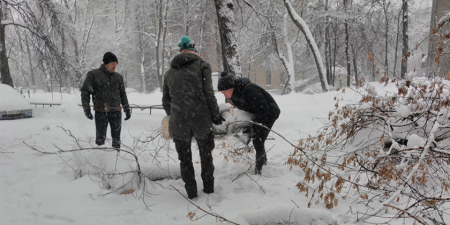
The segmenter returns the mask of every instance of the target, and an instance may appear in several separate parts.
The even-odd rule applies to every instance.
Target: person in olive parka
[[[125,121],[131,117],[131,113],[125,89],[123,78],[120,74],[115,71],[118,61],[117,57],[111,52],[104,53],[103,63],[99,69],[95,69],[87,73],[86,78],[81,89],[81,96],[82,104],[85,114],[88,119],[93,119],[90,106],[90,96],[92,95],[95,113],[96,139],[95,143],[100,146],[105,144],[108,122],[110,124],[112,141],[112,147],[118,149],[120,148],[121,142],[120,138],[122,118],[121,110],[123,109],[126,115]]]
[[[180,54],[174,57],[169,69],[164,76],[163,94],[162,103],[167,115],[170,116],[169,125],[169,132],[174,141],[180,163],[181,176],[185,184],[185,188],[189,199],[197,197],[197,186],[195,178],[195,173],[192,161],[191,144],[192,137],[195,137],[198,145],[201,161],[201,175],[203,182],[204,192],[208,194],[214,192],[214,167],[211,152],[214,148],[214,137],[212,131],[212,124],[220,125],[224,119],[219,112],[219,108],[213,90],[210,64],[204,61],[195,51],[195,43],[187,36],[183,36],[180,41]]]
[[[253,83],[247,78],[236,78],[235,76],[227,74],[226,72],[222,72],[218,82],[218,89],[226,98],[231,100],[232,104],[239,109],[252,113],[256,117],[252,118],[254,122],[261,124],[268,128],[262,127],[258,125],[252,125],[250,131],[243,131],[251,134],[256,153],[255,174],[261,174],[262,166],[267,163],[267,158],[264,144],[273,125],[278,118],[280,113],[280,110],[277,104],[271,95],[265,90],[259,86]]]

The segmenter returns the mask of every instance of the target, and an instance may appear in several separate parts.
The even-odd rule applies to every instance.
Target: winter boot
[[[207,194],[214,193],[214,179],[212,180],[207,181],[205,182],[204,180],[203,185],[204,187],[203,192]]]
[[[263,157],[262,159],[258,160],[255,164],[255,174],[257,175],[261,175],[261,173],[263,165],[267,164],[266,163],[266,159],[265,161]]]
[[[187,193],[189,199],[193,199],[197,197],[198,197],[197,192],[197,187],[196,183],[192,183],[194,184],[185,184],[186,193]]]
[[[267,165],[267,157],[265,153],[264,155],[260,156],[255,163],[255,174],[257,175],[261,175],[261,173],[263,165]]]
[[[261,166],[255,166],[255,175],[261,175],[262,168],[262,164]]]

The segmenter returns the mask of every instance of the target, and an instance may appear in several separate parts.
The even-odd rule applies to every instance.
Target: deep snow
[[[159,152],[159,158],[150,155],[162,142],[147,144],[138,159],[143,173],[159,181],[147,182],[147,191],[151,194],[142,199],[136,198],[142,193],[139,189],[132,194],[122,195],[106,190],[101,178],[90,173],[78,178],[76,171],[84,159],[97,160],[101,165],[116,166],[114,160],[118,156],[116,152],[88,151],[56,155],[42,154],[27,147],[23,142],[33,146],[42,151],[55,152],[59,149],[69,150],[77,147],[71,138],[60,127],[69,130],[85,146],[90,145],[87,141],[95,137],[95,126],[93,121],[87,119],[78,105],[80,97],[75,94],[63,96],[65,103],[58,107],[33,108],[33,118],[0,122],[0,224],[109,224],[229,224],[202,212],[180,195],[172,186],[184,193],[184,184],[179,177],[179,166],[173,142],[169,142],[170,151]],[[266,141],[268,152],[268,165],[263,167],[262,176],[251,174],[240,176],[250,168],[248,161],[254,160],[254,152],[249,153],[242,151],[240,156],[233,155],[237,151],[232,151],[237,142],[233,137],[214,140],[217,146],[213,152],[215,168],[215,194],[203,194],[198,149],[193,141],[193,158],[200,198],[193,202],[203,209],[217,214],[231,221],[241,224],[312,224],[331,224],[342,219],[349,208],[350,202],[340,199],[339,206],[327,211],[322,203],[314,204],[308,210],[307,205],[309,200],[294,187],[303,177],[303,172],[297,168],[290,169],[285,163],[294,147],[272,132],[269,136],[275,139]],[[327,122],[328,111],[334,108],[334,99],[337,95],[341,103],[356,103],[359,95],[348,89],[345,94],[336,91],[311,95],[293,94],[282,96],[274,96],[281,110],[280,117],[272,128],[294,144],[300,139],[314,133]],[[152,135],[154,131],[160,128],[160,122],[165,115],[164,110],[141,111],[135,109],[130,120],[123,121],[122,134],[123,143],[128,146],[133,146],[133,137]],[[130,103],[160,104],[162,95],[159,91],[151,94],[128,93]],[[31,98],[51,99],[50,94],[40,93]],[[219,92],[216,96],[219,103],[224,103],[224,98]],[[187,216],[189,212],[195,212],[194,221],[190,220]],[[124,169],[133,169],[132,163],[125,163]],[[376,90],[386,89],[380,85],[374,84]]]

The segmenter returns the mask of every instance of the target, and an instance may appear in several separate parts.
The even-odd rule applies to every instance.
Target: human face
[[[234,88],[230,88],[232,89],[228,89],[226,90],[220,91],[225,97],[226,98],[231,98],[234,90]]]
[[[107,64],[106,63],[105,67],[108,71],[112,73],[115,72],[116,68],[118,63],[116,62],[111,62]]]

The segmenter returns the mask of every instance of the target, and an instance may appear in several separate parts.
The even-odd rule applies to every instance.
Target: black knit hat
[[[229,75],[226,71],[222,72],[218,81],[218,91],[228,90],[229,89],[234,88],[234,77],[233,75]]]
[[[118,64],[118,60],[117,58],[114,54],[110,52],[106,52],[103,57],[103,61],[104,65],[106,65],[110,63],[111,62],[117,62]]]

